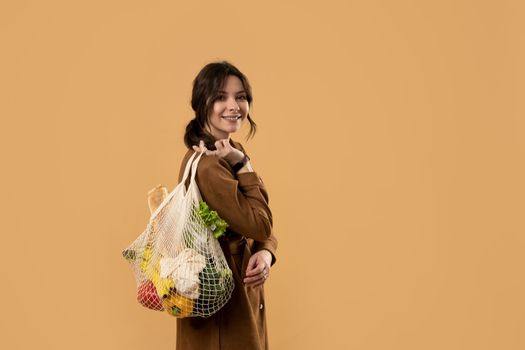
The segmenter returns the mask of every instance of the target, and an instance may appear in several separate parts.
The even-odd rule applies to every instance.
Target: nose
[[[229,112],[230,111],[237,111],[239,110],[239,106],[235,100],[236,99],[230,99],[230,101],[228,105]]]

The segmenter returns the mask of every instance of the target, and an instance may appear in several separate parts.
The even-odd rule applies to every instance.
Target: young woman
[[[230,138],[232,133],[236,133],[247,120],[250,124],[250,136],[255,135],[256,125],[249,114],[252,97],[251,88],[247,79],[236,67],[225,61],[207,64],[194,79],[191,104],[196,117],[187,124],[184,140],[188,150],[183,159],[179,176],[180,183],[187,161],[194,152],[204,152],[197,169],[196,181],[204,201],[224,219],[229,225],[226,235],[218,238],[234,278],[235,287],[231,298],[225,306],[209,318],[193,317],[177,319],[177,350],[206,350],[210,349],[245,350],[259,350],[268,349],[264,294],[264,284],[275,261],[277,241],[272,231],[273,222],[271,210],[268,205],[268,194],[262,179],[254,170],[243,146]]]

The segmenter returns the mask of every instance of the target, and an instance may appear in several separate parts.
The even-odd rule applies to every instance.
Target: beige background
[[[524,7],[521,1],[185,1],[3,1],[0,6],[1,76],[0,80],[2,219],[1,349],[175,349],[175,319],[143,308],[136,301],[132,271],[120,253],[143,229],[147,220],[146,192],[160,182],[174,188],[184,147],[182,133],[193,112],[189,106],[192,79],[206,62],[227,58],[248,76],[254,91],[253,117],[260,127],[255,139],[245,142],[246,129],[232,137],[247,147],[255,168],[267,185],[280,243],[278,261],[266,286],[271,349],[525,349],[524,203],[525,108],[523,104],[525,73]]]

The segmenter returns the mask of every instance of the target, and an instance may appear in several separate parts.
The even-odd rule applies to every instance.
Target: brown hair
[[[217,100],[219,96],[218,92],[222,89],[228,76],[232,75],[238,77],[242,82],[246,95],[247,100],[250,105],[253,99],[250,85],[245,75],[229,62],[225,61],[216,62],[210,63],[203,67],[194,80],[192,93],[191,106],[195,113],[195,117],[187,124],[184,136],[184,143],[190,150],[193,145],[198,145],[201,138],[205,143],[206,147],[210,150],[215,150],[214,144],[217,139],[204,128],[208,123],[208,115],[213,107],[213,103]],[[250,124],[250,131],[247,138],[253,137],[256,131],[256,124],[248,113],[247,118]]]

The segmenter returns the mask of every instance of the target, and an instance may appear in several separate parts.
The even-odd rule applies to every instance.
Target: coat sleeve
[[[205,155],[201,159],[197,168],[196,181],[204,201],[224,219],[229,225],[230,230],[249,238],[263,242],[268,240],[272,236],[273,221],[272,214],[268,204],[268,194],[256,172],[247,172],[239,174],[235,178],[229,165],[225,160],[218,157]]]
[[[272,232],[271,236],[264,240],[260,241],[254,241],[253,248],[252,247],[253,252],[256,252],[264,249],[268,250],[271,254],[272,256],[272,260],[271,265],[273,266],[275,264],[276,260],[276,253],[278,242],[278,241],[274,233]],[[259,176],[261,187],[264,193],[267,193],[267,191],[263,181],[261,177]],[[268,197],[267,200],[268,202]]]
[[[254,241],[253,248],[252,246],[252,251],[255,252],[265,249],[269,251],[272,256],[272,260],[271,265],[273,266],[276,261],[276,252],[278,244],[278,240],[272,230],[271,236],[264,240],[260,241]],[[262,192],[266,194],[266,201],[269,202],[266,188],[262,179],[259,175],[258,177],[260,181],[260,185]],[[243,145],[239,143],[240,148],[244,154],[246,151],[243,146]]]

